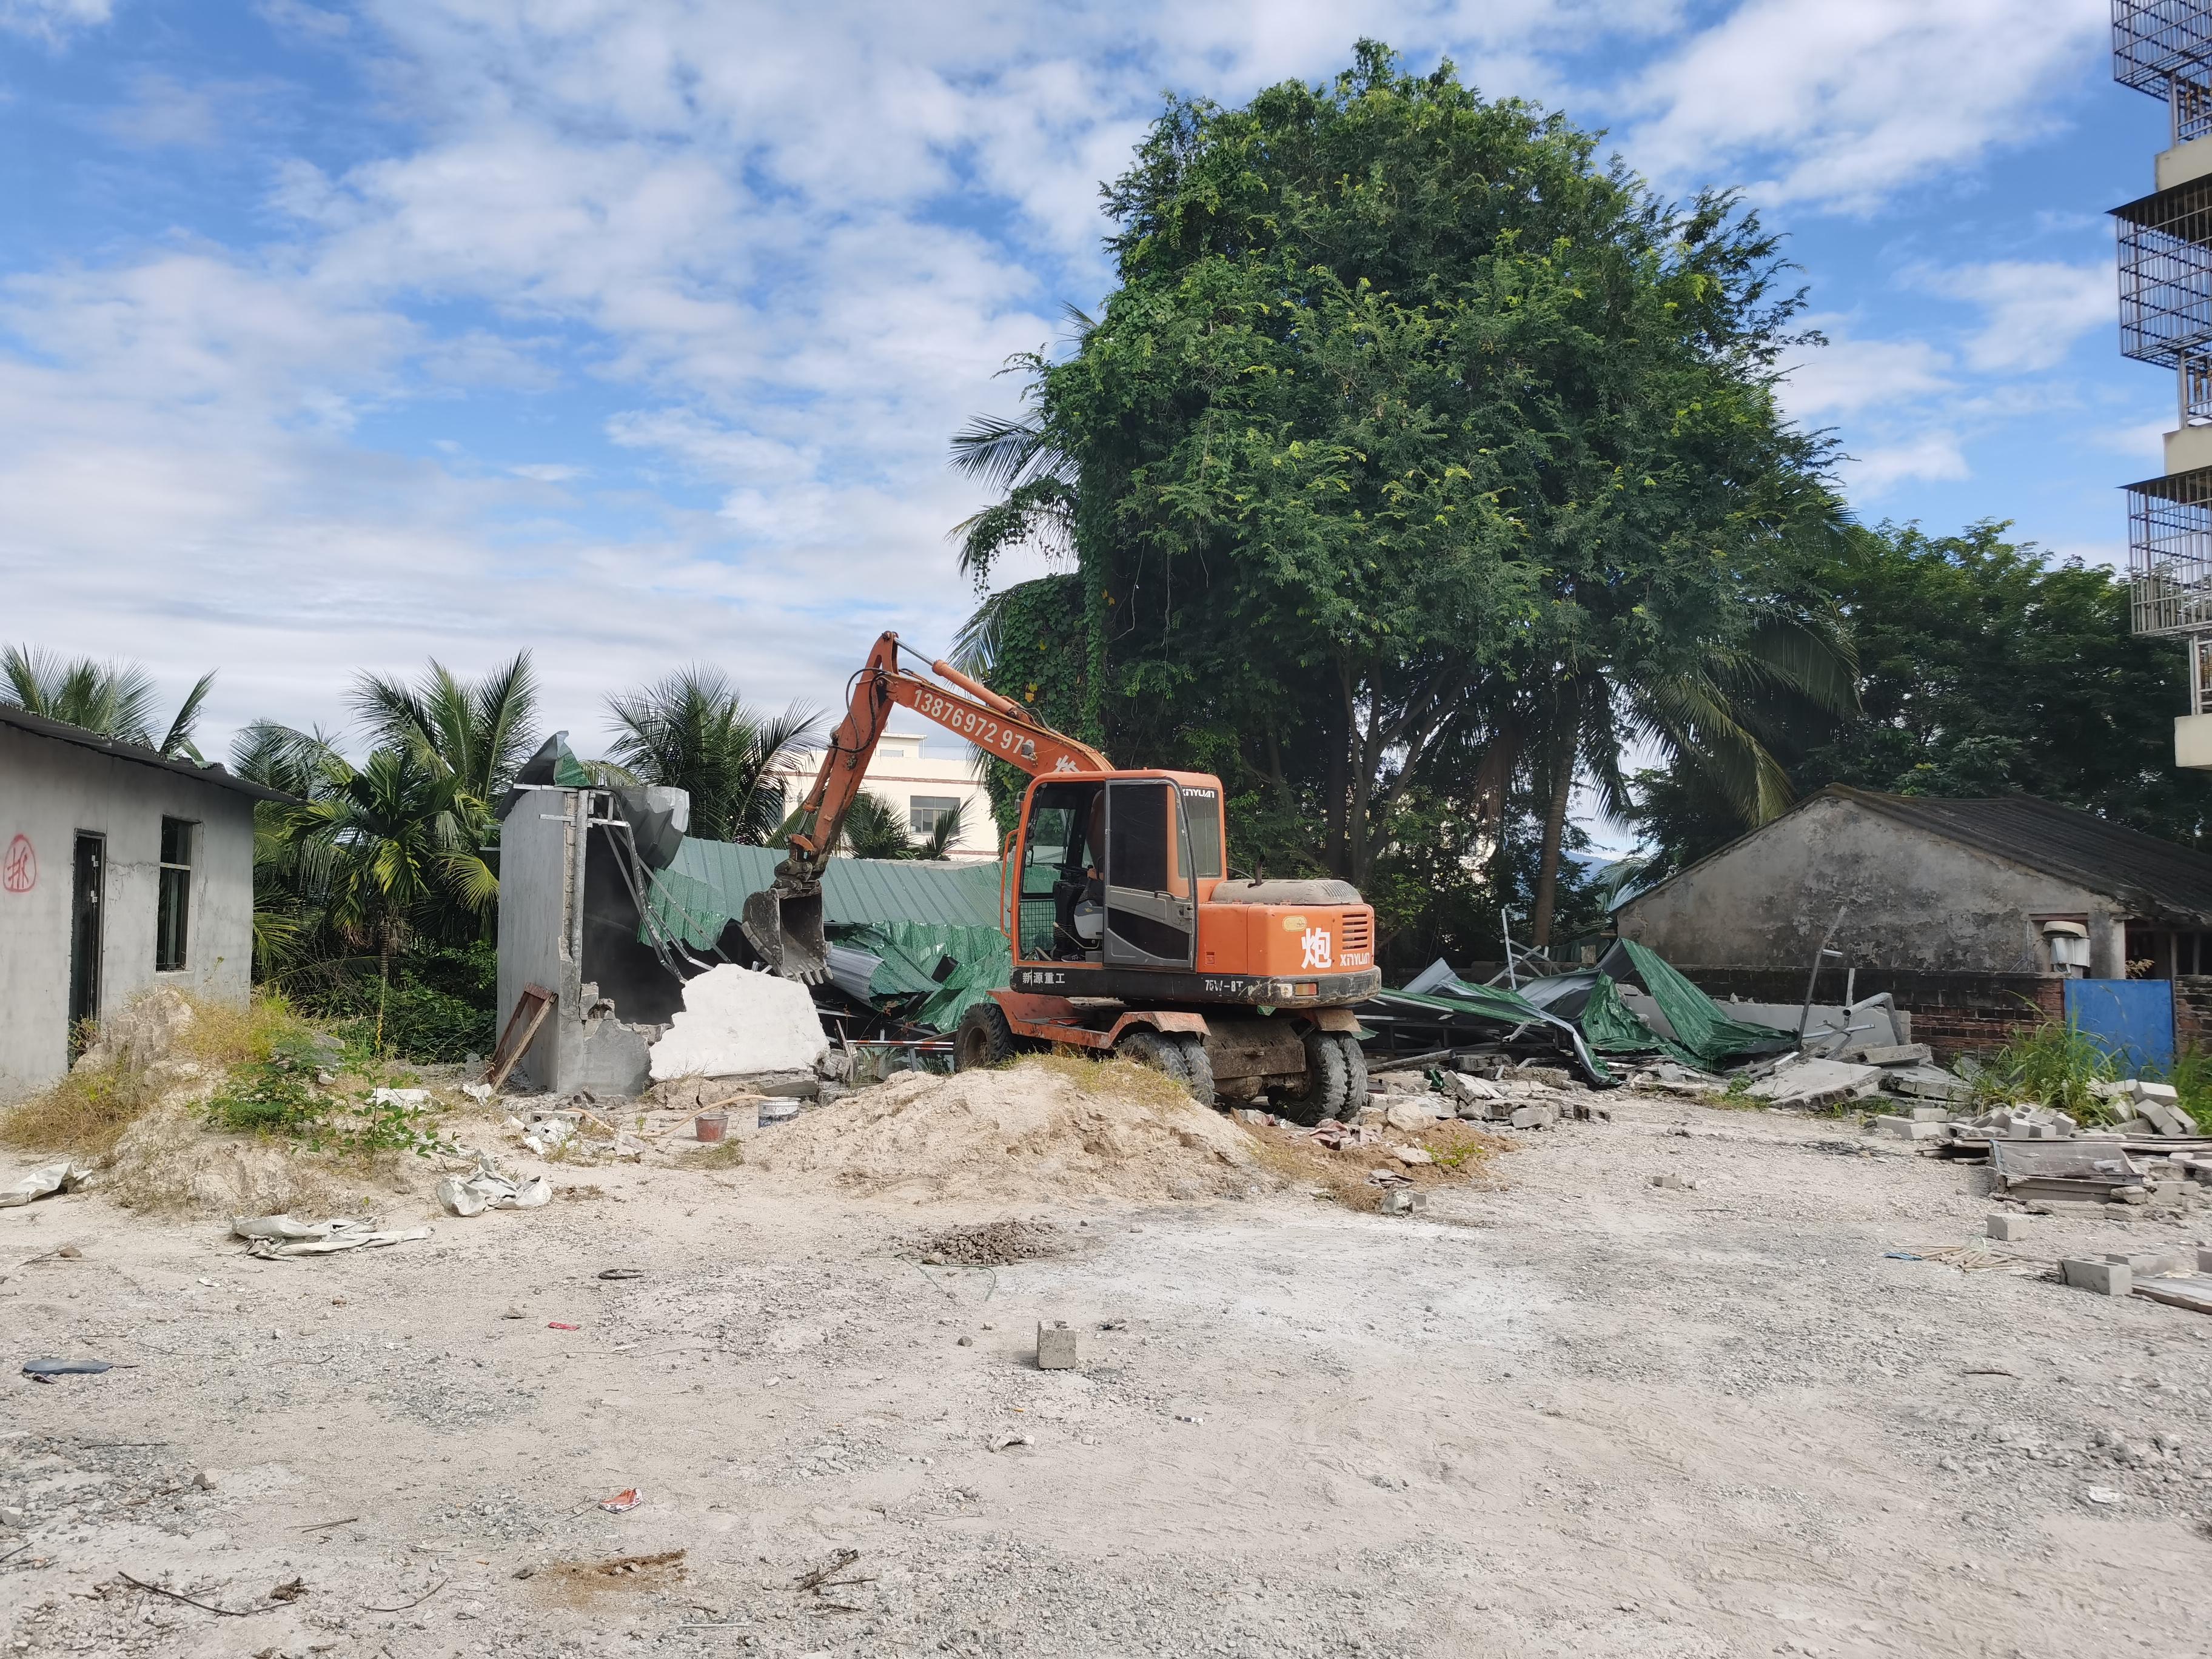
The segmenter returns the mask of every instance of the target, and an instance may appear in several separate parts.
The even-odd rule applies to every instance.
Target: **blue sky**
[[[2115,561],[2125,533],[2117,484],[2156,471],[2171,381],[2117,356],[2110,207],[2148,191],[2164,110],[2110,81],[2106,0],[1442,0],[1431,3],[744,4],[725,0],[0,0],[0,639],[143,659],[174,691],[215,666],[214,735],[258,714],[335,726],[354,671],[412,671],[429,654],[474,672],[526,645],[537,653],[550,720],[595,747],[602,695],[695,658],[721,663],[757,702],[829,701],[884,626],[926,646],[946,640],[971,603],[944,538],[977,498],[945,468],[946,438],[968,414],[1012,406],[1002,360],[1056,337],[1062,304],[1094,305],[1109,287],[1096,185],[1120,170],[1165,86],[1237,102],[1275,79],[1328,76],[1371,33],[1424,70],[1447,53],[1486,94],[1535,97],[1593,127],[1663,190],[1740,185],[1789,239],[1828,347],[1807,353],[1787,394],[1799,419],[1838,431],[1855,510],[1944,530],[1995,516],[2056,550]]]

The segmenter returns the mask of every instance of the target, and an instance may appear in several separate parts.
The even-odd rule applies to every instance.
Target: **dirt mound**
[[[920,1259],[925,1265],[1003,1266],[1065,1254],[1071,1248],[1064,1232],[1049,1223],[1004,1219],[981,1225],[956,1228],[917,1237],[901,1253]]]
[[[141,1116],[122,1136],[100,1179],[100,1188],[124,1206],[154,1212],[181,1212],[214,1217],[258,1216],[287,1212],[317,1217],[387,1203],[404,1184],[398,1177],[398,1159],[361,1160],[342,1171],[297,1146],[262,1137],[212,1133],[204,1127],[204,1090],[167,1098]]]
[[[753,1140],[747,1167],[780,1180],[822,1181],[850,1195],[914,1200],[1062,1200],[1072,1198],[1190,1199],[1245,1189],[1259,1178],[1249,1138],[1236,1124],[1198,1103],[1165,1075],[1127,1063],[1038,1057],[1002,1069],[943,1075],[908,1073],[845,1097]]]

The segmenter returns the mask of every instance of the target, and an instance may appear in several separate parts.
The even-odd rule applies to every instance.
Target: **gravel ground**
[[[2037,1218],[2015,1261],[1983,1271],[1887,1255],[1966,1243],[1990,1208],[1983,1171],[1870,1143],[1850,1125],[1615,1095],[1616,1119],[1518,1135],[1492,1189],[1449,1188],[1415,1218],[1355,1215],[1297,1194],[1154,1206],[860,1206],[796,1195],[757,1170],[601,1169],[544,1210],[434,1220],[430,1240],[319,1260],[253,1261],[213,1225],[146,1221],[88,1194],[0,1212],[0,1643],[9,1654],[438,1656],[609,1654],[1559,1655],[2199,1655],[2212,1651],[2201,1587],[2212,1564],[2212,1319],[2064,1289],[2040,1275],[2059,1255],[2185,1245],[2197,1224]],[[1050,1224],[1065,1251],[996,1266],[923,1265],[916,1241],[1005,1221]],[[14,1372],[30,1356],[98,1356],[131,1367],[37,1386]],[[1034,1368],[1038,1320],[1083,1332],[1080,1370]]]

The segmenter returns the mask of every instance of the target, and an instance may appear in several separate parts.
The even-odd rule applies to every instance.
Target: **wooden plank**
[[[483,1080],[495,1090],[501,1086],[534,1038],[556,1000],[553,993],[535,983],[526,986],[521,993],[488,1066]]]

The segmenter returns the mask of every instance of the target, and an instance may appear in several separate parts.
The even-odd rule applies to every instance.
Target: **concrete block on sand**
[[[651,1077],[657,1082],[688,1076],[725,1077],[781,1072],[811,1073],[828,1045],[811,996],[805,985],[772,975],[724,963],[685,983],[683,1010],[675,1014],[671,1031],[651,1047]]]
[[[1779,1070],[1750,1086],[1750,1094],[1779,1106],[1814,1109],[1880,1089],[1882,1073],[1880,1068],[1827,1060],[1808,1060],[1784,1070]]]
[[[1985,1218],[1985,1236],[1994,1240],[2017,1242],[2027,1236],[2029,1230],[2024,1218],[2002,1214],[1992,1214]]]
[[[1894,1138],[1911,1140],[1935,1139],[1943,1138],[1948,1131],[1945,1124],[1939,1122],[1926,1122],[1897,1116],[1878,1116],[1875,1121],[1878,1131]]]
[[[1040,1322],[1037,1329],[1036,1362],[1039,1369],[1074,1369],[1079,1366],[1079,1333],[1061,1322],[1048,1326]]]
[[[2090,1261],[2083,1259],[2067,1259],[2061,1263],[2064,1281],[2069,1285],[2109,1296],[2124,1297],[2131,1294],[2133,1277],[2127,1264]]]

